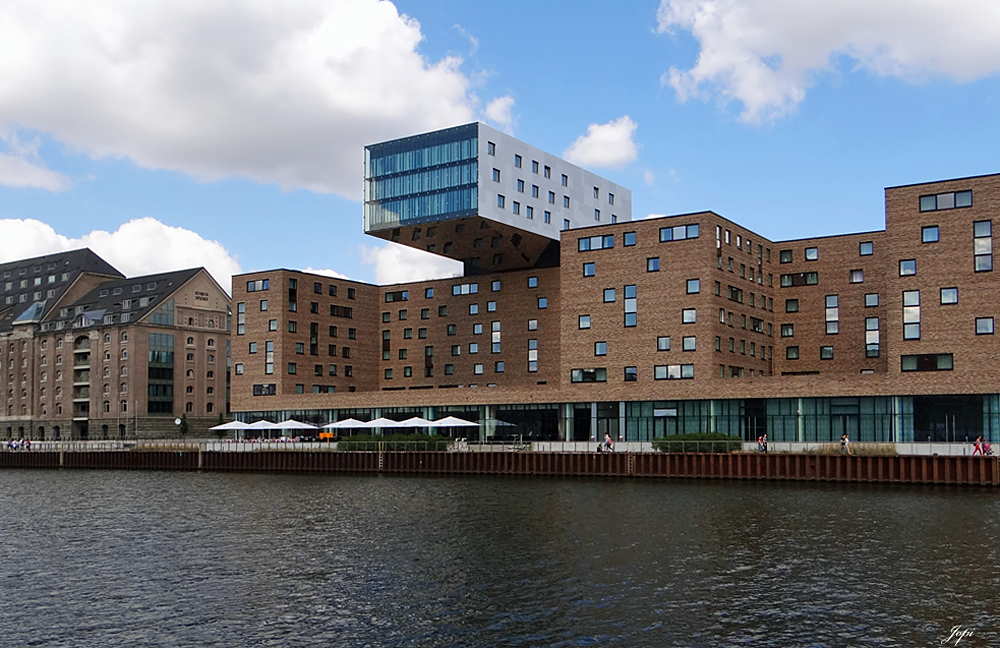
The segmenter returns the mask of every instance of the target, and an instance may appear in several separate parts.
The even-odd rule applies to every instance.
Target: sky
[[[633,190],[633,218],[712,210],[774,241],[882,229],[884,187],[1000,172],[1000,4],[993,0],[664,0],[596,1],[352,0],[145,0],[140,3],[117,0],[7,0],[0,5],[0,240],[0,262],[88,246],[130,277],[204,265],[227,290],[232,274],[275,268],[298,269],[382,284],[453,275],[461,270],[455,262],[365,236],[362,230],[363,145],[480,120]]]

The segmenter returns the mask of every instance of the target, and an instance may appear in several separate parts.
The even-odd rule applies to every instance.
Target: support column
[[[619,441],[627,441],[626,414],[626,403],[623,401],[619,401]]]

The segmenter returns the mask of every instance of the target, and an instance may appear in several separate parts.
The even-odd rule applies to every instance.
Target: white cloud
[[[409,247],[389,242],[381,247],[368,248],[362,245],[361,250],[364,263],[375,265],[375,280],[377,284],[382,285],[459,276],[463,273],[463,263]]]
[[[994,0],[880,0],[838,0],[831,2],[804,2],[800,0],[662,0],[657,15],[660,33],[682,29],[690,32],[702,45],[696,65],[687,71],[673,67],[661,77],[661,83],[672,86],[681,102],[691,97],[705,99],[717,94],[723,104],[733,99],[743,104],[742,121],[754,123],[777,118],[793,111],[822,73],[838,72],[838,58],[853,59],[853,71],[862,70],[880,76],[894,76],[911,82],[939,77],[962,83],[1000,72],[1000,10]]]
[[[623,168],[637,158],[637,146],[632,138],[637,125],[627,115],[605,124],[589,124],[586,135],[580,136],[563,154],[564,159],[578,165],[588,167]]]
[[[473,35],[460,24],[456,23],[453,26],[460,34],[470,42],[471,48],[469,54],[471,56],[475,55],[478,50],[479,44],[479,39]]]
[[[38,188],[58,193],[69,188],[72,184],[69,178],[64,175],[49,169],[41,162],[35,162],[23,157],[0,153],[0,185],[17,188]]]
[[[646,185],[653,186],[655,183],[655,177],[654,173],[650,170],[646,170],[643,175],[643,179]]]
[[[237,2],[158,0],[131,3],[114,0],[51,0],[9,0],[0,7],[0,123],[47,133],[67,146],[96,158],[129,158],[141,167],[176,170],[206,182],[236,176],[293,189],[333,192],[358,200],[362,193],[361,151],[364,144],[471,121],[478,105],[456,56],[430,61],[417,51],[422,37],[419,22],[399,13],[391,2],[379,0],[318,0]]]
[[[240,272],[239,263],[220,243],[205,239],[191,230],[166,225],[152,218],[147,217],[130,221],[122,225],[114,232],[95,230],[79,238],[70,238],[57,233],[50,225],[33,219],[0,219],[0,241],[17,241],[17,245],[0,245],[0,262],[4,262],[63,251],[88,247],[124,274],[130,277],[204,266],[224,289],[231,290],[231,276]]]
[[[509,134],[512,132],[512,109],[515,102],[514,97],[507,95],[492,100],[485,108],[484,113],[486,120],[499,127]]]
[[[348,280],[354,280],[350,277],[337,271],[330,269],[319,269],[308,267],[300,271],[305,273],[318,275]]]
[[[42,141],[37,137],[28,141],[22,141],[16,132],[10,133],[0,132],[0,141],[11,151],[8,153],[0,152],[0,185],[18,188],[38,188],[58,193],[71,187],[72,183],[67,176],[48,169],[37,153]]]

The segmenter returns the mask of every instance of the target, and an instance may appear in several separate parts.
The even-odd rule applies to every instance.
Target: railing
[[[200,452],[259,452],[263,451],[306,452],[352,451],[357,452],[476,452],[480,453],[501,452],[592,453],[657,453],[651,442],[616,442],[610,451],[596,441],[570,442],[503,440],[472,441],[465,439],[435,442],[423,441],[349,441],[349,436],[341,442],[210,440],[205,439],[32,441],[29,448],[16,443],[12,449],[7,442],[0,442],[0,452],[122,452],[127,451]],[[976,452],[972,443],[875,443],[851,442],[850,454],[865,456],[913,455],[918,456],[971,456]],[[771,454],[837,455],[842,453],[840,443],[810,443],[770,442],[767,450]],[[671,441],[665,450],[669,454],[725,452],[718,441]],[[761,453],[756,442],[743,442],[736,452],[751,454]],[[995,454],[997,450],[995,445],[989,452]]]

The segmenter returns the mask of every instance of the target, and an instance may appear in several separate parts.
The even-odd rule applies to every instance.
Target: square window
[[[594,351],[595,356],[603,356],[607,355],[607,343],[603,341],[595,342]]]
[[[700,293],[700,279],[688,279],[686,283],[686,290],[687,294],[695,294]]]
[[[633,366],[628,366],[624,368],[624,381],[628,382],[632,382],[637,381],[637,367]]]
[[[834,347],[830,346],[820,346],[820,356],[821,360],[826,360],[833,359],[834,355]]]
[[[589,329],[591,326],[591,319],[590,315],[580,315],[578,318],[578,329]]]
[[[903,340],[913,340],[920,339],[920,323],[908,323],[903,325]]]
[[[588,277],[595,276],[596,272],[596,266],[594,262],[583,263],[583,276]]]
[[[606,288],[603,292],[603,303],[611,303],[616,301],[616,288]]]
[[[488,301],[487,304],[487,311],[490,312],[496,312],[497,308],[497,304],[496,301]]]
[[[921,230],[921,242],[926,243],[939,242],[939,227],[935,225],[933,226],[924,226]]]
[[[994,332],[994,317],[984,317],[982,318],[976,318],[975,324],[976,328],[976,335],[992,335]]]
[[[799,346],[790,346],[786,348],[786,359],[791,360],[795,360],[799,359]]]
[[[818,248],[815,247],[805,248],[805,261],[813,261],[818,260]]]
[[[539,297],[537,301],[538,309],[547,309],[547,298],[543,297]]]
[[[670,351],[670,336],[657,336],[657,351]]]
[[[950,288],[940,288],[940,302],[942,305],[953,304],[958,304],[958,287],[952,287]]]
[[[686,336],[682,338],[682,351],[696,351],[696,336]]]
[[[528,330],[537,330],[538,326],[538,322],[537,319],[531,319],[529,320],[528,321]]]
[[[974,237],[977,238],[988,237],[992,236],[992,221],[978,221],[974,223]]]
[[[783,264],[787,263],[791,263],[793,259],[793,250],[779,250],[779,262]]]
[[[785,312],[791,313],[794,312],[799,312],[799,303],[798,299],[787,299],[785,302]]]
[[[864,279],[864,271],[861,269],[855,269],[850,271],[850,283],[863,283]]]
[[[869,241],[864,242],[859,242],[859,255],[864,256],[873,255],[873,242]]]
[[[660,267],[660,261],[658,257],[651,258],[647,258],[647,272],[655,272],[659,271]]]
[[[916,274],[916,261],[913,259],[909,259],[905,260],[899,260],[899,276],[911,276]]]
[[[831,335],[839,333],[839,321],[826,321],[826,334]]]
[[[876,293],[870,293],[865,295],[865,307],[877,307],[879,304],[879,295]]]
[[[696,309],[682,309],[682,323],[696,323]]]
[[[538,282],[537,277],[528,277],[527,282],[528,288],[535,288],[538,286]]]
[[[794,325],[790,323],[780,325],[780,337],[792,337],[794,334]]]
[[[623,235],[623,246],[636,246],[636,232],[625,232]]]

